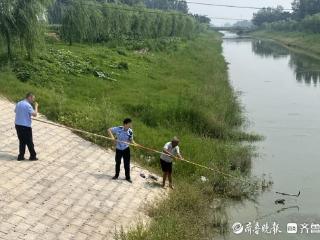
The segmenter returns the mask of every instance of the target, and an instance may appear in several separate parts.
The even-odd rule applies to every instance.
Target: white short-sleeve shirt
[[[164,149],[173,155],[176,156],[180,154],[180,151],[179,146],[177,146],[173,148],[172,146],[172,142],[169,142],[164,145]],[[163,161],[168,162],[172,162],[172,158],[167,155],[164,152],[160,157]]]

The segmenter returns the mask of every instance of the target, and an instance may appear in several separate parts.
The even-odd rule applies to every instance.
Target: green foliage
[[[48,11],[48,19],[49,23],[54,24],[61,24],[64,13],[65,8],[67,4],[68,4],[73,0],[55,0],[52,5],[49,6]]]
[[[23,82],[27,82],[31,77],[32,74],[35,70],[31,64],[23,62],[16,62],[13,68],[14,73],[15,72],[18,79]]]
[[[41,56],[41,59],[52,63],[56,65],[57,69],[63,73],[76,75],[77,74],[83,74],[88,73],[93,71],[93,67],[91,65],[90,61],[81,58],[73,54],[71,51],[63,49],[56,50],[52,49],[49,50],[49,55],[47,55]]]
[[[13,71],[19,80],[23,82],[31,81],[30,82],[35,85],[40,86],[54,87],[55,85],[66,84],[69,80],[68,76],[85,76],[87,77],[94,76],[98,78],[110,80],[114,80],[113,74],[118,75],[118,73],[111,72],[111,66],[107,69],[101,70],[103,68],[98,64],[93,62],[93,60],[89,57],[82,57],[75,54],[69,50],[63,48],[59,49],[51,48],[46,52],[39,54],[38,58],[34,59],[33,62],[27,62],[22,58],[15,58],[13,61]],[[121,62],[114,68],[119,69],[124,69],[128,70],[128,64],[125,62]]]
[[[289,19],[291,15],[290,14],[289,12],[284,11],[282,6],[279,6],[275,8],[265,8],[260,10],[256,13],[254,15],[252,21],[256,26],[260,26],[266,23],[269,23],[284,20]]]
[[[15,20],[13,14],[13,2],[10,0],[4,0],[0,2],[0,37],[4,40],[7,47],[7,52],[8,58],[12,58],[12,44],[13,38],[16,32],[15,25]]]
[[[182,0],[144,0],[144,2],[147,8],[152,8],[164,10],[173,10],[185,13],[188,13],[188,6],[186,1]]]
[[[66,5],[63,16],[62,23],[62,29],[61,33],[63,38],[71,44],[74,42],[97,42],[108,41],[114,39],[142,39],[168,37],[181,37],[190,38],[196,35],[201,28],[197,26],[200,23],[191,16],[174,12],[154,11],[152,14],[147,12],[145,8],[139,7],[131,7],[114,4],[100,4],[92,2],[84,2],[80,0],[76,0]]]
[[[44,13],[44,9],[50,1],[48,0],[0,0],[0,36],[4,38],[6,43],[7,49],[7,54],[10,59],[12,56],[12,48],[13,42],[18,38],[20,42],[20,46],[24,47],[27,53],[28,58],[31,59],[34,52],[36,44],[41,40],[42,24],[41,20]]]
[[[301,19],[305,18],[307,15],[311,15],[316,14],[320,12],[320,0],[294,0],[292,4],[292,7],[294,11],[293,13],[296,18]]]
[[[129,68],[129,66],[127,62],[122,62],[118,63],[118,69],[123,69],[128,70]]]
[[[299,32],[316,33],[320,33],[320,0],[294,0],[292,4],[293,12],[291,14],[282,10],[284,9],[279,7],[276,9],[269,8],[261,10],[256,14],[255,14],[252,22],[263,29],[270,31],[281,31],[288,32],[295,31]]]
[[[316,33],[320,33],[320,13],[311,16],[307,16],[304,18],[300,20],[296,20],[280,21],[262,25],[264,30],[265,29],[271,31],[281,31],[288,32],[295,31],[299,32]]]
[[[87,6],[84,1],[80,0],[75,0],[77,1],[72,1],[65,9],[62,21],[62,27],[61,32],[63,37],[68,41],[70,45],[75,41],[80,42],[86,38],[87,36],[87,30],[89,27],[89,19]]]
[[[208,24],[212,21],[211,20],[209,17],[203,15],[195,14],[194,15],[194,16],[197,20],[198,22]]]
[[[320,33],[320,13],[310,16],[306,16],[301,22],[300,25],[300,29],[307,32],[316,33]],[[320,5],[320,2],[319,3]]]

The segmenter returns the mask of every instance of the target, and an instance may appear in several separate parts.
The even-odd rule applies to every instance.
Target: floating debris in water
[[[286,196],[299,197],[301,193],[301,191],[299,191],[298,194],[291,194],[279,192],[275,192],[278,194]]]
[[[285,199],[277,199],[275,202],[275,204],[280,204],[284,205],[285,203]]]

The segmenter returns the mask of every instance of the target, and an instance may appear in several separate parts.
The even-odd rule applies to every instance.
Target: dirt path
[[[41,240],[52,239],[74,239],[78,240],[87,239],[93,240],[98,239],[113,239],[115,229],[127,228],[135,224],[138,219],[148,220],[144,213],[144,208],[148,202],[164,197],[165,192],[150,181],[140,177],[138,173],[143,172],[148,176],[148,172],[132,164],[132,175],[133,185],[122,180],[114,181],[110,179],[114,173],[114,153],[103,149],[79,137],[68,130],[37,122],[33,122],[34,140],[40,161],[34,162],[25,161],[21,162],[16,161],[18,147],[18,143],[14,127],[14,104],[0,97],[0,239],[37,239]],[[121,176],[125,171],[121,169]]]

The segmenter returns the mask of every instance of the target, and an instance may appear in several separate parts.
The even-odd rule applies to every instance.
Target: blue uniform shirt
[[[123,126],[119,126],[121,127],[114,127],[111,129],[112,133],[116,136],[117,140],[126,142],[130,143],[133,139],[133,132],[131,128],[130,128],[127,130],[125,130]],[[125,143],[119,142],[117,142],[116,148],[119,150],[124,150],[129,147],[129,145]]]
[[[15,124],[20,126],[31,127],[31,117],[34,110],[30,103],[26,100],[22,100],[16,104],[15,111],[16,114],[15,119]]]

